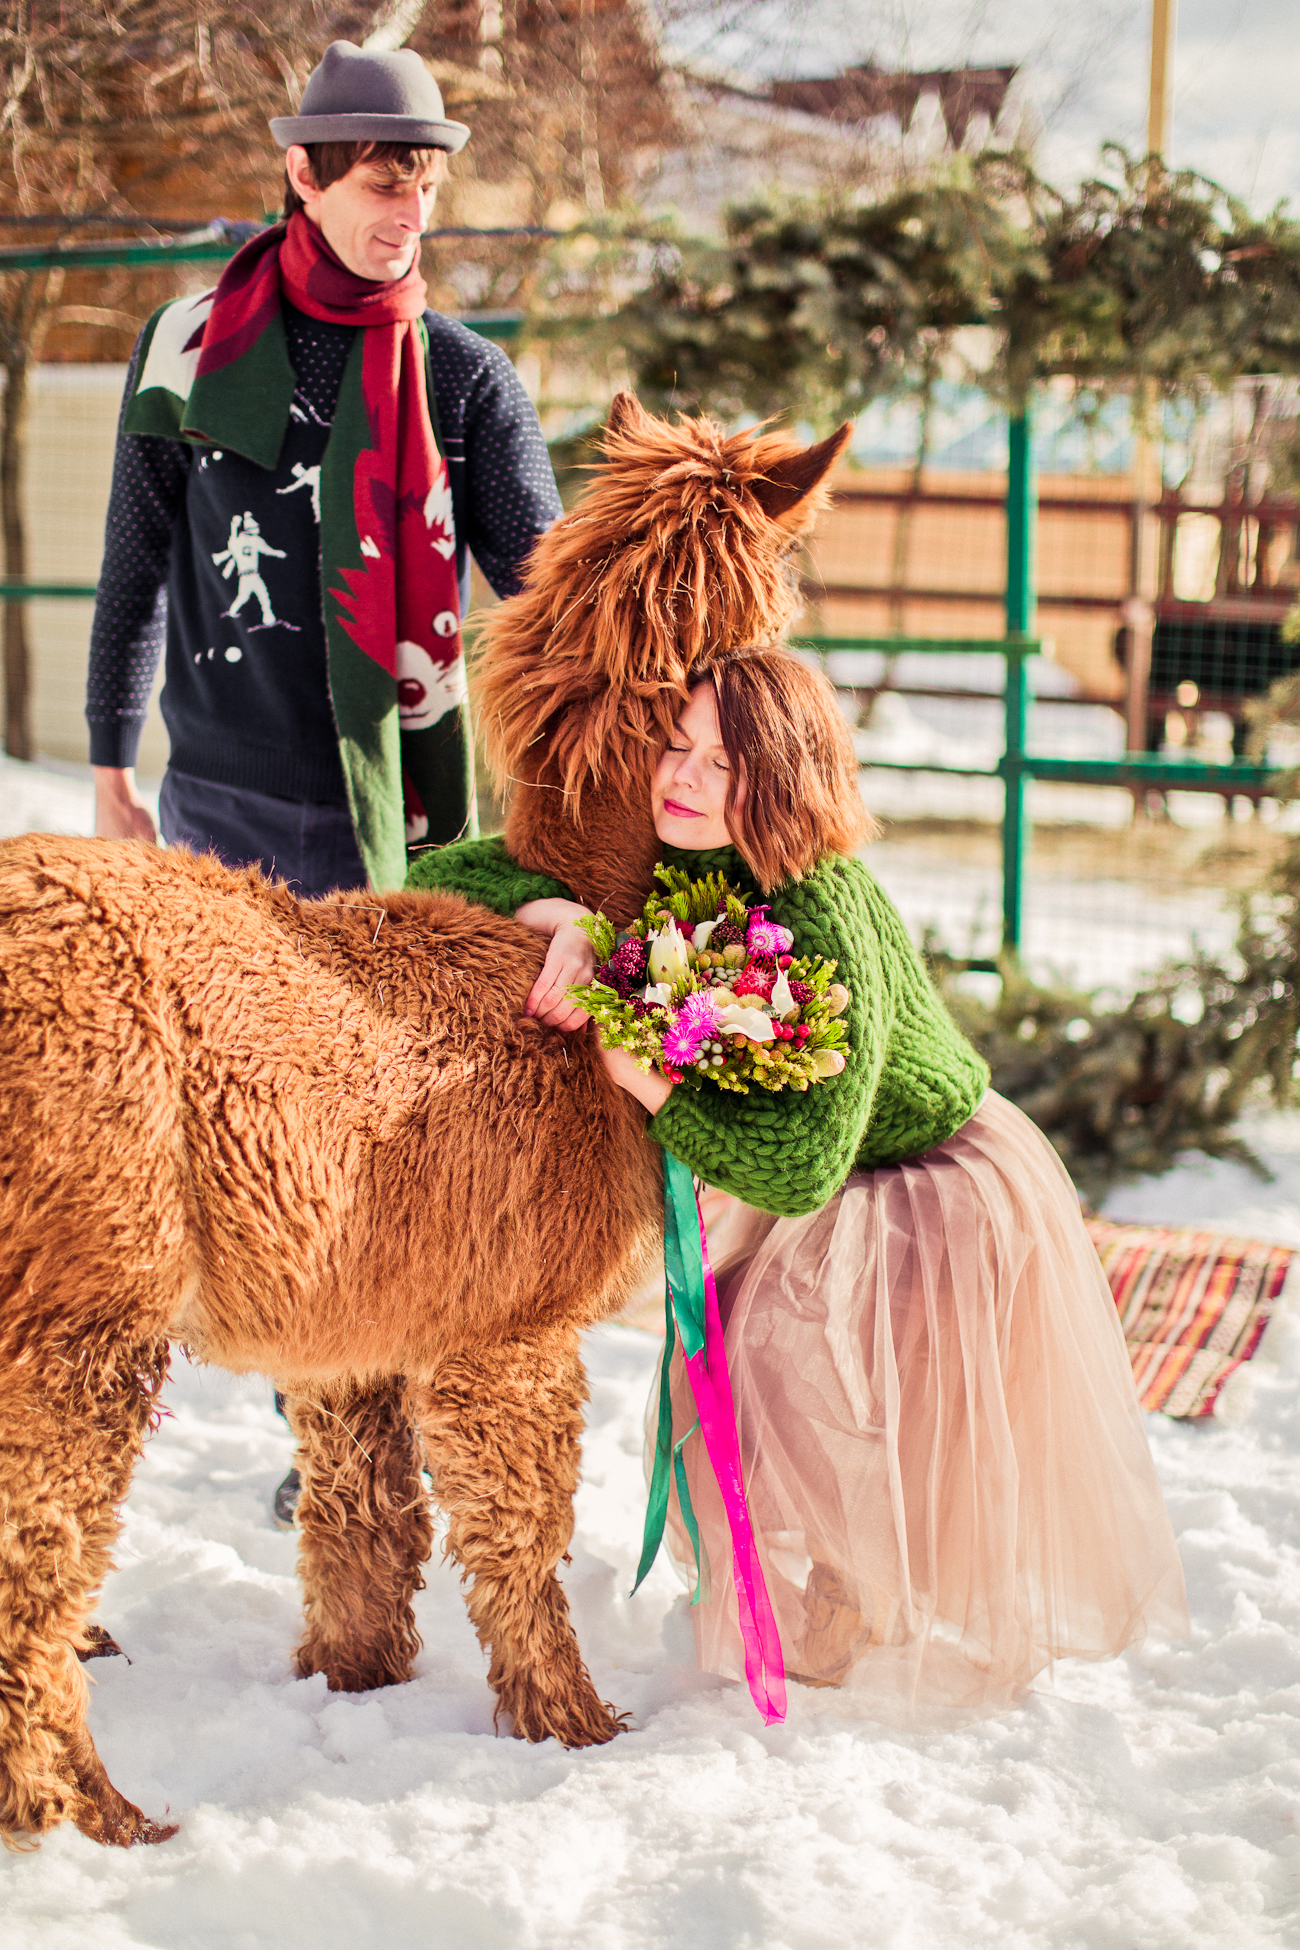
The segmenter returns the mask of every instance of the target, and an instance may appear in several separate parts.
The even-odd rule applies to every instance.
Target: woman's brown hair
[[[880,830],[863,805],[851,737],[828,680],[780,645],[752,644],[704,657],[691,668],[690,685],[709,680],[716,693],[720,735],[732,771],[725,812],[732,838],[765,893],[786,880],[800,877],[828,853],[851,854]]]

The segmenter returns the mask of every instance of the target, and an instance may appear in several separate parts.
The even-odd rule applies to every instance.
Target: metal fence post
[[[1015,954],[1020,952],[1024,858],[1028,847],[1029,829],[1024,765],[1027,694],[1027,659],[1018,644],[1033,633],[1036,608],[1034,562],[1036,499],[1030,410],[1027,403],[1022,413],[1009,420],[1007,508],[1007,567],[1005,605],[1007,644],[1005,679],[1005,736],[1002,768],[1005,795],[1003,829],[1003,950]]]

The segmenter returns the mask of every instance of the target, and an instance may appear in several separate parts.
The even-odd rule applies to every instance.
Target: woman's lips
[[[704,816],[698,811],[666,797],[664,804],[664,809],[669,815],[688,818],[694,818]]]

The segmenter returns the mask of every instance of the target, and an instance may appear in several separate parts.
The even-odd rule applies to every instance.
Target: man
[[[159,651],[167,645],[162,710],[171,742],[159,813],[164,838],[284,877],[305,897],[344,887],[401,885],[408,841],[441,842],[474,830],[473,781],[460,628],[468,600],[470,551],[498,595],[517,589],[532,543],[561,511],[537,416],[504,353],[454,321],[425,309],[417,255],[447,163],[471,132],[445,117],[439,90],[416,53],[372,53],[339,41],[310,76],[299,113],[270,123],[286,155],[285,223],[255,237],[230,263],[215,291],[165,306],[140,334],[127,378],[90,653],[87,704],[99,836],[157,839],[134,783],[133,767]]]
[[[215,291],[165,306],[143,329],[128,372],[91,644],[87,704],[99,836],[157,840],[134,783],[133,767],[160,647],[167,644],[162,709],[171,744],[159,805],[164,838],[281,876],[308,898],[336,889],[401,886],[408,842],[438,843],[477,830],[460,624],[469,596],[469,551],[500,596],[515,590],[535,539],[561,511],[537,416],[504,353],[455,322],[425,309],[417,255],[447,163],[471,131],[445,118],[439,90],[414,52],[371,54],[342,41],[331,46],[306,85],[299,114],[270,124],[286,155],[285,223],[252,239],[228,266]],[[275,1493],[276,1520],[291,1524],[300,1484],[292,1471]]]

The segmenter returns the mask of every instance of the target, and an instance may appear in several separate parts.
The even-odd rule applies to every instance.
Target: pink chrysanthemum
[[[666,1062],[676,1067],[689,1066],[696,1061],[705,1045],[713,1039],[717,1028],[712,995],[707,990],[687,996],[663,1037],[663,1055]]]
[[[751,911],[746,940],[747,952],[752,955],[756,953],[778,955],[788,951],[793,945],[793,932],[768,919],[766,907]]]

